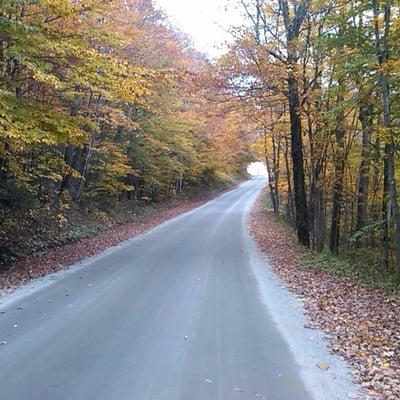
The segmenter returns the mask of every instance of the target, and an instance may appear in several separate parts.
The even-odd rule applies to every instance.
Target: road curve
[[[253,399],[280,400],[313,400],[301,376],[294,356],[263,301],[252,265],[255,250],[250,246],[245,221],[245,216],[265,182],[261,179],[253,179],[192,211],[165,223],[151,231],[89,260],[84,267],[74,267],[67,272],[56,275],[52,282],[20,295],[0,300],[0,341],[7,342],[0,346],[0,398],[6,400],[244,400]]]

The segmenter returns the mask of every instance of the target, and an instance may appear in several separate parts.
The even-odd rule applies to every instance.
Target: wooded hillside
[[[4,261],[88,234],[115,217],[117,210],[122,209],[121,218],[132,216],[147,204],[160,202],[176,196],[226,184],[244,175],[247,164],[251,157],[245,124],[238,113],[218,94],[223,83],[208,60],[193,49],[185,36],[172,28],[161,11],[156,8],[151,0],[90,0],[86,1],[54,0],[1,1],[0,31],[0,258]]]

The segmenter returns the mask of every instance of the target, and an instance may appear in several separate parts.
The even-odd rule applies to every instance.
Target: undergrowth
[[[37,207],[28,211],[23,208],[14,211],[0,221],[0,272],[14,262],[25,258],[31,255],[38,254],[68,243],[74,243],[105,231],[118,225],[134,222],[139,218],[147,217],[163,211],[173,206],[186,201],[196,201],[208,197],[230,185],[231,181],[217,185],[199,187],[180,195],[155,203],[145,199],[126,201],[116,201],[112,204],[89,203],[84,207],[77,202],[67,207],[57,204],[52,207]]]
[[[394,299],[400,300],[400,283],[392,271],[382,270],[380,262],[380,254],[372,249],[366,248],[350,248],[341,251],[340,256],[335,256],[326,251],[319,254],[311,251],[307,251],[300,258],[300,266],[304,268],[317,269],[321,269],[336,275],[354,280],[362,287],[369,289],[384,290],[392,293]],[[267,212],[273,215],[275,219],[286,231],[290,235],[295,237],[295,232],[293,228],[287,221],[283,213],[274,214],[269,196],[265,196],[262,202],[262,208]]]
[[[389,291],[398,295],[400,291],[400,286],[396,279],[395,274],[381,270],[376,262],[376,256],[372,251],[349,250],[344,252],[339,256],[332,255],[327,252],[323,252],[319,254],[308,252],[300,260],[300,265],[305,268],[317,269],[321,269],[342,277],[354,279],[363,287],[370,289],[376,289]]]

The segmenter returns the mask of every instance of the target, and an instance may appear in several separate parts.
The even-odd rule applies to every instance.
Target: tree
[[[5,0],[1,4],[0,26],[0,237],[5,244],[2,254],[24,251],[17,241],[30,235],[39,243],[51,242],[78,215],[106,215],[111,219],[115,209],[134,209],[144,202],[157,202],[226,184],[244,176],[247,162],[252,158],[245,126],[240,125],[241,115],[230,108],[218,93],[222,84],[215,67],[203,56],[191,47],[188,38],[171,27],[162,11],[158,10],[151,0],[92,0],[73,2],[69,0],[49,1],[23,0],[19,1]],[[34,242],[26,251],[34,251]]]

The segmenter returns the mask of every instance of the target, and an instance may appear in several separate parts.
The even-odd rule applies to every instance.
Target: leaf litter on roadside
[[[69,243],[32,256],[4,267],[0,275],[0,295],[21,285],[28,282],[33,279],[42,277],[58,271],[106,249],[145,232],[166,221],[174,217],[201,205],[212,197],[233,187],[220,190],[215,193],[191,200],[173,201],[168,204],[162,209],[150,215],[139,216],[133,221],[122,224],[117,224],[103,232],[81,240],[77,242]],[[55,277],[49,277],[49,279],[55,279]]]
[[[342,278],[321,269],[306,269],[300,266],[300,260],[306,251],[298,245],[295,236],[285,227],[274,219],[273,214],[262,209],[260,197],[250,215],[250,229],[253,237],[270,262],[275,272],[285,284],[288,289],[298,294],[311,321],[306,327],[312,329],[320,328],[327,333],[330,341],[330,350],[343,356],[353,366],[355,379],[365,389],[368,399],[381,400],[400,400],[400,305],[383,291],[364,289],[349,278]],[[324,370],[325,365],[320,364],[319,368]]]

